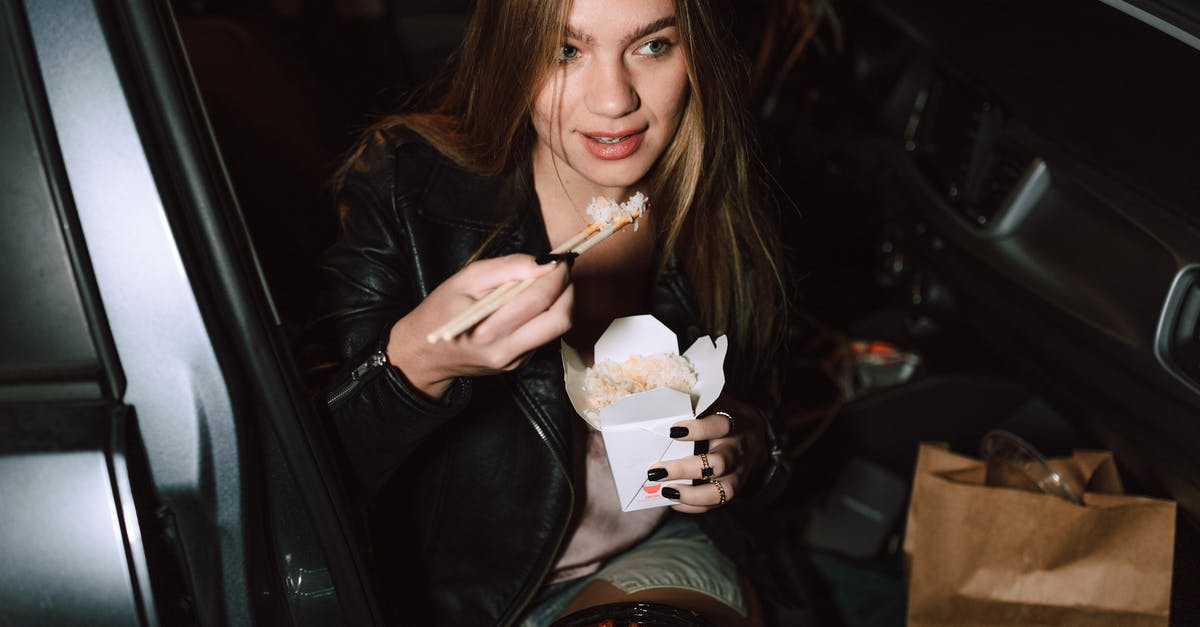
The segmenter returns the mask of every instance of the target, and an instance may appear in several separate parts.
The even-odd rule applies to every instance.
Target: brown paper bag
[[[939,625],[1011,625],[1164,626],[1168,624],[1175,529],[1175,504],[1171,501],[1123,495],[1111,453],[1079,450],[1072,457],[1053,461],[1054,465],[1086,487],[1083,507],[1049,495],[1017,489],[985,486],[985,462],[952,453],[936,445],[922,444],[916,468],[904,544],[909,576],[908,625],[912,627]]]

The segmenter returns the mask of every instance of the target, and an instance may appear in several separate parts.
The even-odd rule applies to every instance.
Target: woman
[[[600,603],[633,599],[664,601],[695,609],[720,624],[754,624],[757,610],[734,567],[708,537],[721,531],[723,505],[757,489],[768,469],[769,434],[756,406],[770,405],[765,386],[784,313],[775,239],[759,214],[762,201],[738,98],[741,72],[705,0],[479,0],[446,94],[433,112],[384,119],[345,170],[339,203],[343,235],[326,256],[328,314],[321,320],[337,337],[342,367],[327,397],[346,457],[370,495],[389,512],[372,530],[377,538],[394,539],[406,590],[435,620],[449,624],[545,623],[561,613]],[[694,479],[696,484],[663,490],[676,506],[622,514],[617,505],[601,439],[574,414],[565,394],[557,339],[587,350],[615,317],[651,312],[678,333],[685,346],[699,335],[730,335],[729,384],[709,415],[678,423],[671,434],[697,443],[697,454],[646,470],[652,480]],[[573,262],[544,254],[588,224],[583,209],[593,195],[624,199],[637,190],[648,194],[652,208],[637,231],[625,229]],[[514,278],[534,278],[533,286],[465,334],[449,342],[426,343],[426,335],[496,287]]]

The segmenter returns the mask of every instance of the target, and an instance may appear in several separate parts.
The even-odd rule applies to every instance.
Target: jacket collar
[[[491,238],[483,253],[484,258],[522,252],[537,255],[549,252],[549,245],[531,175],[528,166],[496,176],[485,176],[466,171],[429,148],[435,159],[435,164],[427,179],[426,196],[436,196],[440,201],[436,203],[418,203],[418,213],[425,219],[447,226],[485,233]]]

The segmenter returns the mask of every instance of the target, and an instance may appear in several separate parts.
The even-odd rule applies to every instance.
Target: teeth
[[[592,139],[601,143],[609,144],[613,144],[621,142],[629,136],[623,136],[621,137],[592,137]]]

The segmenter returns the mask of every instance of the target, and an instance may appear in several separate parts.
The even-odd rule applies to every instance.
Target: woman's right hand
[[[390,363],[401,371],[412,386],[432,398],[441,398],[456,377],[494,374],[512,370],[523,364],[536,348],[561,336],[569,330],[573,293],[568,264],[538,265],[530,255],[517,254],[472,262],[442,283],[412,311],[394,324],[390,333],[387,352]],[[451,340],[430,344],[425,340],[428,334],[504,283],[534,277],[534,283],[509,302],[465,333]]]

